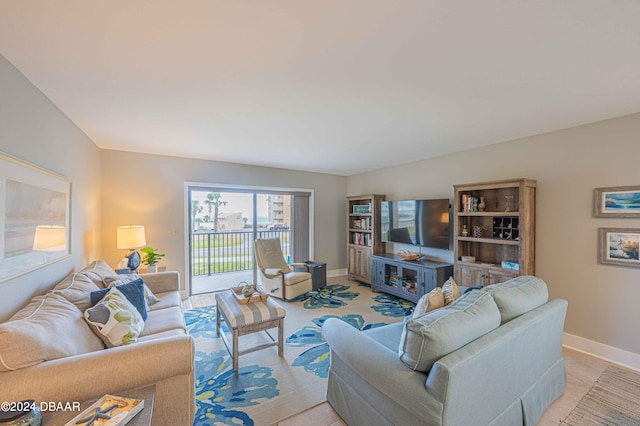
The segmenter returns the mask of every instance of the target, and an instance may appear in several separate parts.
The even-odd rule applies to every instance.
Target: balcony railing
[[[290,253],[291,230],[260,230],[255,234],[251,231],[234,231],[216,232],[208,231],[192,233],[191,260],[191,272],[193,276],[211,275],[220,273],[252,270],[254,262],[254,239],[280,238],[282,245],[282,251],[286,260]]]

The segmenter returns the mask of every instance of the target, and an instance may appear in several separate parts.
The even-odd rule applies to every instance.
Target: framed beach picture
[[[634,267],[640,267],[640,228],[600,228],[599,233],[600,263]]]
[[[622,187],[595,188],[595,217],[602,217],[635,218],[640,218],[640,186],[626,186]]]
[[[68,179],[41,168],[0,152],[0,228],[2,232],[0,239],[0,283],[70,256],[70,205],[71,183]]]

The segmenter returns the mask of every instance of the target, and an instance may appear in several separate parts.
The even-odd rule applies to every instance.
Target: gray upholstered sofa
[[[417,322],[427,316],[361,332],[337,319],[326,320],[321,333],[332,348],[327,398],[332,406],[349,425],[509,425],[535,425],[548,406],[565,391],[566,383],[565,365],[562,355],[562,336],[567,302],[560,299],[549,301],[546,284],[536,277],[520,277],[506,283],[492,286],[466,294],[450,306],[459,312],[449,318],[448,306],[426,314],[433,317],[427,328]],[[401,357],[414,367],[429,357],[421,353],[434,346],[440,348],[461,337],[459,330],[472,329],[481,330],[489,325],[493,329],[477,338],[471,334],[469,342],[436,360],[427,372],[414,371],[402,361]],[[436,334],[451,333],[453,338],[429,335],[435,328]],[[427,337],[420,343],[421,332]]]
[[[103,287],[103,278],[117,275],[104,261],[96,261],[76,274],[71,274],[46,294],[34,298],[32,302],[0,326],[0,400],[9,401],[33,399],[39,402],[62,402],[85,401],[154,384],[156,388],[153,421],[153,425],[192,425],[195,412],[194,385],[194,352],[192,339],[186,330],[181,304],[179,276],[175,271],[141,275],[145,283],[160,301],[149,307],[147,320],[136,343],[105,349],[103,343],[88,327],[81,313],[89,306],[89,293]],[[20,356],[20,350],[25,352],[24,358]]]

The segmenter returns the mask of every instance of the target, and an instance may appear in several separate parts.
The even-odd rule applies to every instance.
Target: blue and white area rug
[[[326,391],[329,363],[329,347],[322,338],[321,327],[325,320],[332,317],[340,318],[359,330],[364,330],[400,321],[413,310],[414,304],[390,295],[372,292],[369,286],[343,281],[306,294],[290,302],[277,301],[286,309],[284,358],[278,357],[277,346],[247,354],[239,357],[239,370],[237,374],[233,374],[231,358],[219,336],[215,336],[216,307],[212,306],[190,310],[185,313],[187,328],[195,339],[196,353],[196,413],[195,426],[216,425],[271,425],[320,403],[326,400]],[[269,341],[265,332],[239,337],[240,349]],[[278,336],[275,328],[271,335]]]

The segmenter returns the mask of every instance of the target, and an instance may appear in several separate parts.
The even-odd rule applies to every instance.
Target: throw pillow
[[[414,310],[412,318],[416,318],[436,309],[446,306],[445,305],[444,295],[440,287],[437,287],[430,292],[422,296],[418,301]]]
[[[151,306],[160,301],[151,291],[139,275],[135,274],[124,274],[122,275],[105,277],[103,281],[105,287],[109,288],[117,286],[131,282],[139,279],[143,281],[144,295],[147,305]]]
[[[99,290],[99,287],[85,275],[78,273],[71,273],[53,288],[50,292],[60,295],[78,307],[78,309],[82,312],[91,306],[90,299],[90,292]]]
[[[47,361],[97,351],[104,349],[104,344],[90,329],[82,318],[82,312],[73,304],[60,295],[50,293],[42,296],[37,296],[25,307],[12,316],[7,322],[0,324],[0,372],[20,369],[28,367]]]
[[[139,312],[117,288],[112,288],[102,300],[96,305],[88,309],[84,312],[84,318],[92,329],[105,343],[109,347],[114,347],[129,344],[136,342],[139,335],[143,330],[145,325]]]
[[[127,299],[138,311],[141,315],[143,320],[146,321],[147,317],[147,312],[146,303],[144,295],[144,285],[142,279],[138,278],[136,280],[110,288],[94,291],[90,294],[91,306],[95,306],[112,288],[116,288],[123,293]]]
[[[452,276],[443,284],[442,288],[443,296],[444,294],[445,305],[448,305],[460,297],[461,297],[461,293],[456,283]]]
[[[532,276],[520,276],[502,283],[486,286],[485,289],[494,299],[501,313],[501,322],[505,323],[513,319],[542,305],[548,301],[548,291],[546,283],[542,279]]]
[[[85,276],[95,283],[98,287],[103,288],[104,286],[103,281],[104,277],[116,275],[115,271],[103,260],[96,260],[78,272],[79,273]]]
[[[463,294],[465,294],[474,290],[479,290],[483,289],[483,286],[481,285],[476,286],[468,287]]]
[[[497,328],[500,324],[500,313],[492,297],[484,291],[478,290],[471,292],[460,298],[456,302],[415,319],[410,319],[404,324],[399,347],[400,360],[413,370],[425,372],[429,371],[434,363],[446,355],[460,348],[470,342]]]

